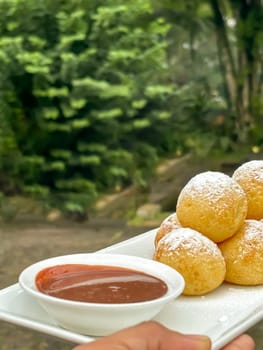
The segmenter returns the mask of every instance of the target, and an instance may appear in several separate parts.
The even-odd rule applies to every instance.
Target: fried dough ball
[[[168,216],[168,217],[164,219],[157,230],[154,242],[154,243],[156,247],[158,243],[161,238],[168,233],[173,230],[173,229],[182,227],[180,223],[176,214],[177,213],[173,213]]]
[[[263,218],[263,160],[253,160],[243,164],[235,170],[232,176],[234,180],[238,182],[243,189],[246,194],[248,202],[248,208],[247,219],[254,219],[258,220]]]
[[[223,173],[214,171],[207,171],[194,176],[185,186],[179,194],[177,204],[176,211],[179,221],[183,227],[189,227],[203,234],[215,242],[220,242],[232,236],[238,230],[245,220],[247,213],[247,201],[245,193],[239,184],[229,176]]]
[[[218,245],[224,257],[226,264],[226,274],[225,281],[240,285],[256,285],[263,284],[263,222],[255,220],[245,220],[243,225],[235,235]]]
[[[224,259],[217,245],[205,236],[196,231],[189,228],[176,228],[164,236],[159,242],[155,250],[153,259],[165,264],[166,264],[175,269],[184,277],[185,283],[184,295],[204,295],[218,287],[224,281],[226,268]]]

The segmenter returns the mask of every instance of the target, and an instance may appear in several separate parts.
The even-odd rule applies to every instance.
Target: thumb
[[[205,336],[193,335],[186,335],[170,330],[163,326],[153,321],[148,321],[133,327],[128,328],[118,332],[110,336],[102,338],[90,343],[77,346],[77,347],[72,350],[103,350],[106,348],[109,350],[211,350],[211,342],[209,338]]]

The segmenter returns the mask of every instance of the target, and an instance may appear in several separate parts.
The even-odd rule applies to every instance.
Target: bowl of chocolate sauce
[[[120,254],[86,253],[61,256],[46,259],[38,262],[24,269],[19,276],[19,283],[23,290],[32,297],[36,299],[41,306],[56,323],[60,327],[82,334],[94,336],[101,336],[110,334],[118,330],[152,319],[170,302],[179,296],[184,288],[184,280],[180,273],[168,266],[150,259]]]

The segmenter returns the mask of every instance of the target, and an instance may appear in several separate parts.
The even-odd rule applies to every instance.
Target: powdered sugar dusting
[[[244,239],[250,241],[248,240],[253,240],[257,239],[262,241],[263,243],[263,223],[262,221],[252,220],[246,220],[245,222]]]
[[[253,257],[253,259],[259,263],[258,258],[262,261],[263,257],[262,253],[263,251],[263,223],[259,221],[255,220],[245,220],[244,225],[238,233],[229,239],[229,241],[224,242],[218,247],[222,248],[223,254],[226,254],[234,246],[238,247],[237,248],[235,255],[231,254],[232,260],[233,265],[242,263],[247,256]]]
[[[225,197],[227,191],[233,191],[237,193],[237,195],[244,196],[244,192],[240,186],[229,176],[223,173],[219,172],[212,171],[208,171],[199,174],[193,177],[186,185],[182,190],[179,196],[178,201],[179,203],[181,197],[185,195],[191,196],[193,199],[201,196],[204,201],[208,201],[210,205],[211,204],[216,204],[220,199]]]
[[[263,160],[253,160],[243,164],[234,171],[233,176],[234,179],[239,180],[239,179],[244,177],[248,178],[252,178],[257,181],[263,183]]]
[[[170,214],[167,218],[166,217],[163,221],[160,226],[161,229],[162,227],[165,231],[166,229],[169,230],[174,228],[178,228],[182,226],[181,225],[177,217],[176,213],[172,213],[174,214]]]
[[[183,249],[191,255],[196,255],[201,252],[207,254],[215,256],[221,256],[221,252],[216,244],[205,236],[198,232],[189,228],[177,228],[172,231],[166,235],[160,240],[158,245],[165,246],[167,251],[173,254],[176,250]]]

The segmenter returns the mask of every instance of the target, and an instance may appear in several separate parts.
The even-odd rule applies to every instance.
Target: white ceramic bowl
[[[19,277],[20,286],[30,295],[36,299],[54,321],[60,326],[66,329],[79,333],[94,336],[99,336],[106,335],[126,327],[154,318],[166,304],[181,294],[184,288],[184,279],[178,272],[170,267],[158,262],[149,259],[118,254],[89,253],[85,254],[76,254],[56,257],[43,260],[32,265],[23,270]],[[52,297],[37,290],[35,280],[37,273],[44,268],[64,264],[73,264],[106,265],[124,267],[143,272],[159,278],[167,284],[168,290],[166,294],[161,297],[149,301],[119,304],[94,303],[73,301]]]

